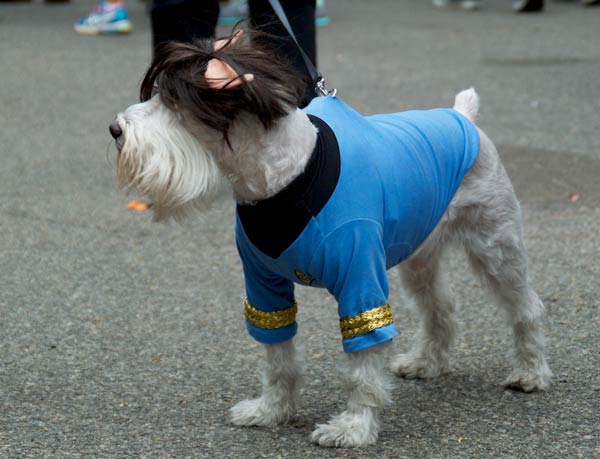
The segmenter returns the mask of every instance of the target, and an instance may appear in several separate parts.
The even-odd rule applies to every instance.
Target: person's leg
[[[219,13],[219,5],[217,0],[196,1],[192,0],[154,0],[151,13],[153,40],[154,49],[161,43],[167,41],[191,41],[194,37],[203,38],[208,38],[213,36]],[[266,45],[272,48],[282,56],[288,59],[296,71],[301,75],[305,76],[307,83],[304,106],[315,96],[312,80],[311,82],[304,62],[294,43],[283,26],[279,21],[267,0],[249,0],[251,26],[273,36],[266,39]],[[292,28],[300,45],[314,64],[316,60],[315,0],[282,0],[282,4]]]
[[[153,49],[163,42],[172,41],[190,42],[195,38],[210,38],[214,36],[215,28],[219,13],[219,5],[218,0],[154,0],[152,5],[151,14]]]
[[[235,24],[248,18],[248,4],[247,0],[229,0],[221,6],[221,9],[218,24],[225,26],[230,26]]]
[[[235,24],[248,18],[249,14],[248,7],[248,0],[229,0],[221,6],[221,9],[218,24],[226,26]],[[315,25],[318,27],[326,26],[331,22],[326,4],[326,0],[316,0],[315,19]]]
[[[268,0],[249,0],[249,6],[251,26],[272,36],[265,39],[264,44],[272,48],[282,56],[289,60],[293,67],[305,80],[307,84],[303,104],[307,105],[315,96],[314,86],[301,56],[295,44],[283,26],[277,18]],[[315,0],[281,0],[280,1],[300,46],[316,66]]]

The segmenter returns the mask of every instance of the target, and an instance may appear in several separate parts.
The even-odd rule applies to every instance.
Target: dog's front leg
[[[263,387],[261,396],[257,399],[245,400],[235,405],[231,410],[231,419],[234,424],[248,426],[270,426],[285,423],[292,418],[296,410],[299,389],[302,377],[301,366],[293,341],[293,339],[282,343],[264,345],[266,352],[266,359],[261,370],[261,376]]]
[[[379,413],[384,405],[389,402],[393,383],[386,370],[385,353],[389,345],[387,343],[348,355],[348,360],[346,374],[350,394],[346,410],[333,418],[327,423],[318,425],[311,438],[314,442],[322,446],[335,447],[357,447],[375,443],[378,437],[379,427]]]

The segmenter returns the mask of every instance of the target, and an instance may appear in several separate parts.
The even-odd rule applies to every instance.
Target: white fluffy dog
[[[387,297],[386,269],[401,262],[404,281],[416,298],[422,326],[413,351],[392,357],[391,368],[396,375],[412,378],[434,378],[449,370],[449,350],[455,334],[455,307],[444,284],[439,264],[442,251],[454,242],[463,245],[475,270],[486,280],[510,322],[514,336],[513,368],[504,386],[527,392],[546,389],[552,375],[546,362],[542,329],[544,306],[529,284],[520,206],[492,141],[472,123],[478,112],[479,98],[473,89],[457,94],[454,108],[362,117],[333,96],[316,99],[304,111],[297,108],[305,87],[284,64],[238,33],[217,42],[171,43],[159,50],[142,84],[141,101],[118,115],[110,130],[117,143],[117,177],[121,186],[133,189],[150,199],[156,219],[180,218],[212,201],[224,176],[232,186],[237,204],[237,240],[247,282],[246,321],[250,334],[266,346],[262,396],[236,404],[231,411],[233,424],[270,426],[288,421],[295,413],[302,372],[292,339],[296,330],[293,282],[325,287],[338,299],[343,343],[348,356],[349,399],[345,411],[316,427],[311,440],[322,446],[352,447],[372,444],[378,438],[380,409],[390,400],[391,381],[386,372],[387,343],[395,334]]]

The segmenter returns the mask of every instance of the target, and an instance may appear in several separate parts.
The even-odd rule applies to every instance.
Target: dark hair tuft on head
[[[222,133],[226,140],[232,122],[241,111],[255,114],[266,129],[270,128],[276,120],[301,103],[305,87],[304,82],[296,75],[287,62],[269,50],[258,46],[255,42],[249,42],[248,37],[257,33],[245,31],[245,36],[236,43],[230,43],[234,35],[228,36],[229,43],[218,51],[213,50],[213,40],[197,40],[191,43],[171,42],[160,45],[156,51],[155,56],[143,79],[140,90],[140,101],[147,101],[157,92],[165,105],[172,110],[190,114],[198,120]],[[214,89],[208,85],[205,76],[208,62],[215,57],[227,63],[240,75],[253,73],[254,79],[233,88]]]

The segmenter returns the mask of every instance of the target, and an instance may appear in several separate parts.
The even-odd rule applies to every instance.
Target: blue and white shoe
[[[101,0],[96,7],[92,10],[88,16],[79,19],[74,26],[75,31],[81,34],[90,35],[104,34],[123,33],[129,33],[132,29],[132,25],[128,17],[127,11],[122,3],[109,3]]]
[[[315,21],[315,26],[327,26],[330,22],[330,18],[328,14],[326,5],[324,0],[316,0]]]

